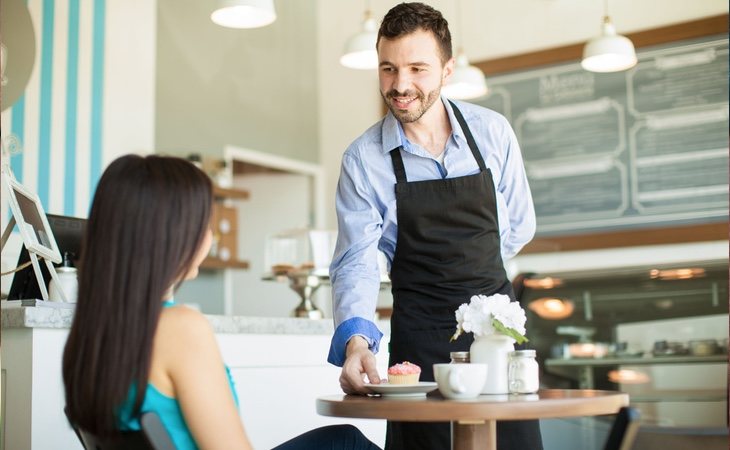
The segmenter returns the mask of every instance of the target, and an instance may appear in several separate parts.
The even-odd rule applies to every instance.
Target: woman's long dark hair
[[[174,157],[126,155],[112,162],[102,175],[97,187],[86,228],[79,270],[78,301],[73,322],[63,356],[63,373],[67,410],[71,420],[85,430],[101,435],[113,434],[117,427],[115,412],[126,399],[133,383],[138,387],[134,410],[138,411],[144,398],[150,367],[153,340],[162,306],[163,295],[173,286],[177,287],[191,266],[209,225],[212,202],[212,188],[210,180],[203,172],[187,161]]]

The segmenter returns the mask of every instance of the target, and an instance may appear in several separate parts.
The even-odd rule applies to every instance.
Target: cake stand
[[[324,319],[323,311],[317,307],[312,298],[317,289],[321,286],[330,284],[330,279],[328,275],[318,273],[313,269],[293,269],[285,271],[274,273],[265,274],[261,279],[265,281],[287,282],[290,288],[298,294],[301,300],[299,304],[292,312],[292,317],[314,319]],[[380,289],[390,286],[390,281],[387,277],[381,279]]]
[[[329,276],[317,274],[313,270],[307,269],[288,270],[284,273],[277,273],[264,275],[262,279],[267,281],[288,282],[290,288],[298,294],[301,300],[299,304],[292,313],[293,317],[301,318],[318,319],[325,318],[322,310],[317,307],[312,299],[313,295],[320,286],[324,284],[329,284]]]

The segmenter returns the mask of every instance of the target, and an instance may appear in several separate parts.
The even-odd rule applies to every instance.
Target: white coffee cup
[[[434,376],[439,390],[444,397],[451,399],[461,399],[476,398],[480,393],[486,381],[488,367],[487,364],[479,363],[456,364],[448,363],[433,364]]]

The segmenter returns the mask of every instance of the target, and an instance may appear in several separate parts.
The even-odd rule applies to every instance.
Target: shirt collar
[[[406,137],[401,124],[389,110],[383,121],[382,130],[382,146],[381,150],[383,154],[386,154],[402,145],[407,150],[411,144]],[[452,130],[452,135],[455,140],[458,147],[461,147],[462,143],[466,144],[464,133],[455,116],[450,101],[445,97],[441,95],[441,100],[446,109]]]

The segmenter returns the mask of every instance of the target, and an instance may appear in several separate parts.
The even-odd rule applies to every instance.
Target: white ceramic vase
[[[514,351],[514,339],[501,334],[495,334],[484,336],[475,336],[475,339],[470,348],[470,362],[475,363],[485,363],[488,365],[486,381],[481,393],[484,394],[509,394],[508,377],[508,356],[511,351]]]

